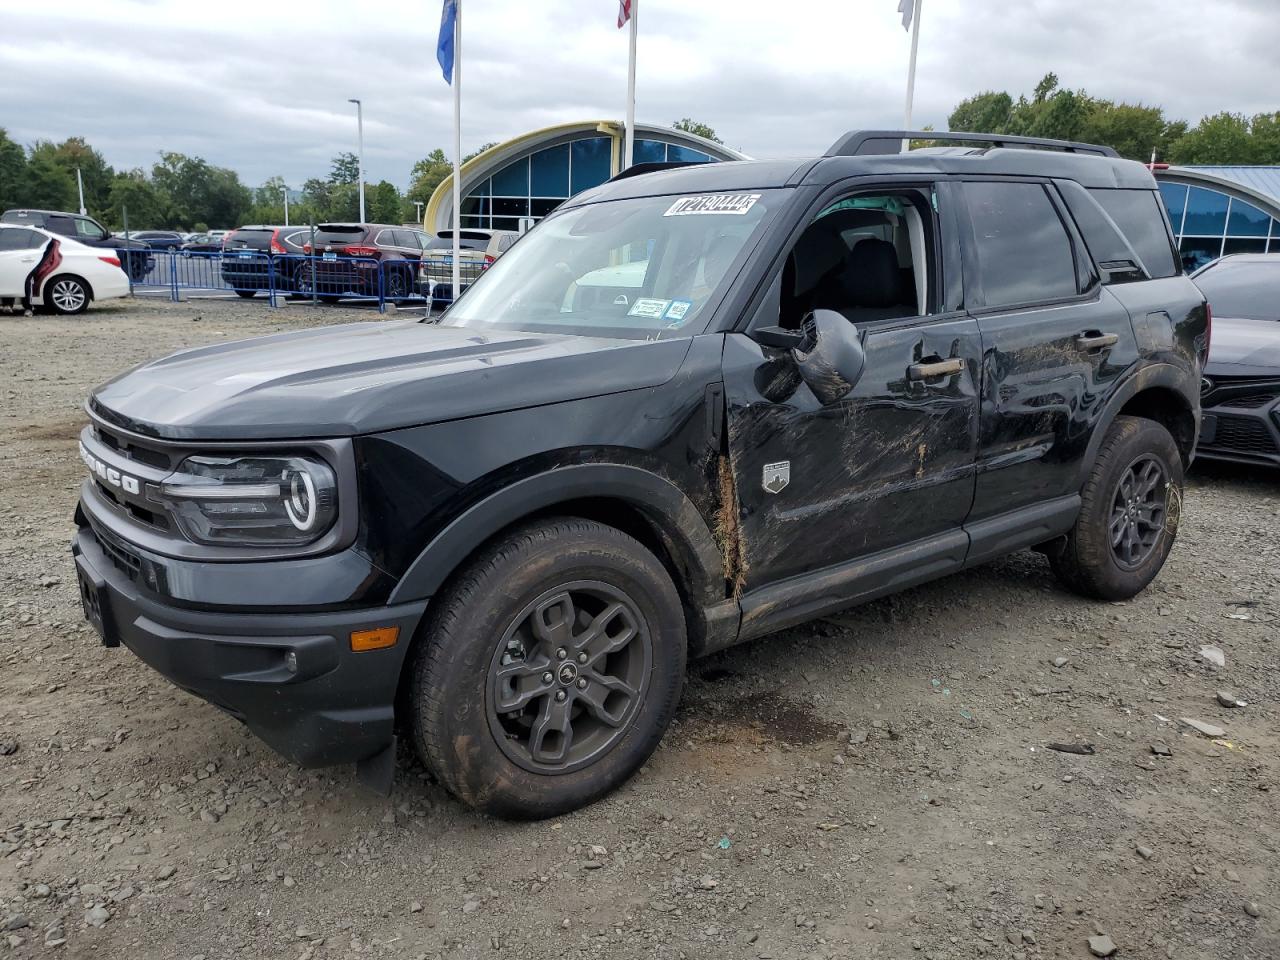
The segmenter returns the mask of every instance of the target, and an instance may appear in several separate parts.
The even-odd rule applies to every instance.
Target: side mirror
[[[791,349],[801,377],[822,404],[827,405],[838,402],[850,392],[862,374],[867,359],[856,326],[838,312],[819,309],[805,318],[802,325],[803,341]]]

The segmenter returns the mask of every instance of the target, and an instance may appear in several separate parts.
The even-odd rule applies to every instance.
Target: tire
[[[411,656],[410,708],[413,736],[423,762],[454,796],[476,809],[504,818],[537,819],[559,815],[595,801],[627,780],[654,752],[673,716],[684,680],[687,634],[680,599],[664,566],[636,540],[604,524],[576,518],[554,518],[523,526],[482,551],[438,598],[433,615]],[[506,697],[513,709],[499,713],[500,697]]]
[[[1182,503],[1183,469],[1181,456],[1170,432],[1156,421],[1121,415],[1109,426],[1089,477],[1082,491],[1082,508],[1074,526],[1057,548],[1049,551],[1050,566],[1067,587],[1087,597],[1110,601],[1128,599],[1142,591],[1159,573],[1175,541]]]
[[[45,282],[42,294],[45,306],[53,312],[60,315],[73,315],[83,313],[91,300],[91,294],[87,283],[78,276],[68,274],[54,275]]]
[[[385,300],[398,303],[407,299],[412,288],[412,276],[410,272],[399,268],[387,269],[384,294]]]
[[[256,296],[257,290],[238,289],[234,292],[239,296],[246,299],[250,299]]]

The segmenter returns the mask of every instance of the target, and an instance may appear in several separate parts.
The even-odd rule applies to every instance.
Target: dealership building
[[[624,126],[618,122],[589,120],[563,124],[536,130],[492,146],[464,164],[461,169],[461,227],[518,230],[522,218],[541,219],[573,195],[607,181],[624,168]],[[668,127],[638,123],[634,162],[708,162],[743,159],[744,155],[710,140]],[[432,232],[451,229],[453,212],[451,175],[434,190],[424,214],[424,226]]]
[[[1157,167],[1155,174],[1185,264],[1189,270],[1231,253],[1280,253],[1280,166],[1181,166]]]

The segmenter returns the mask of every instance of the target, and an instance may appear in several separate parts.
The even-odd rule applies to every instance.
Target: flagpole
[[[461,31],[461,0],[456,0],[454,28],[454,52],[452,85],[453,89],[453,134],[454,140],[452,197],[453,201],[452,230],[452,303],[456,303],[460,294],[460,219],[461,115],[462,52]]]
[[[924,0],[915,0],[911,27],[912,33],[908,76],[906,92],[905,117],[905,123],[904,128],[909,131],[912,127],[912,121],[914,89],[922,4]]]
[[[629,30],[629,57],[625,146],[624,169],[634,165],[635,128],[635,102],[638,24],[638,12],[639,0],[631,0]]]

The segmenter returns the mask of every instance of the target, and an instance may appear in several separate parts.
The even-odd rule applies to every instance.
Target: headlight
[[[188,458],[160,484],[159,495],[185,535],[197,543],[228,545],[302,545],[315,541],[332,526],[337,514],[337,482],[333,471],[325,462],[309,457],[246,457],[222,458],[197,456]]]

